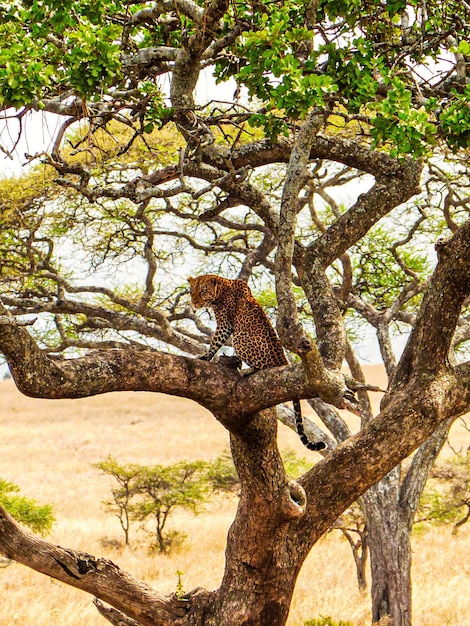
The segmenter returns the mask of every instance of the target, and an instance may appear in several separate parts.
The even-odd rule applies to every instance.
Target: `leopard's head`
[[[190,286],[190,293],[192,305],[196,308],[208,307],[212,305],[219,296],[221,287],[221,280],[219,276],[208,274],[210,275],[204,275],[194,278],[192,277],[188,277],[188,281]]]

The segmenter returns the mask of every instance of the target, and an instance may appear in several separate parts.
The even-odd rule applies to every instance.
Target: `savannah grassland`
[[[22,396],[11,381],[1,381],[0,386],[0,476],[20,486],[24,495],[53,505],[56,521],[49,540],[58,544],[108,558],[164,594],[177,590],[177,569],[183,573],[182,582],[186,591],[198,586],[213,589],[218,586],[224,568],[224,549],[227,532],[236,510],[236,498],[216,495],[204,513],[196,517],[188,513],[175,514],[171,527],[188,533],[187,543],[169,556],[151,554],[136,540],[130,549],[115,544],[123,539],[118,520],[103,510],[102,501],[110,496],[111,480],[91,465],[111,455],[121,461],[145,464],[170,464],[182,459],[214,459],[228,447],[228,434],[209,413],[192,402],[157,394],[125,392],[78,400],[37,400]],[[414,626],[470,626],[470,522],[453,536],[450,528],[435,528],[413,538],[413,596]],[[348,543],[336,531],[322,538],[313,549],[299,577],[289,619],[288,626],[300,626],[307,620],[321,615],[353,622],[355,626],[370,624],[369,596],[360,594],[357,588],[352,557]],[[102,626],[106,623],[93,606],[89,596],[15,563],[0,571],[0,626]],[[294,433],[279,425],[279,447],[292,449],[316,463],[320,457],[305,450]],[[451,443],[456,449],[470,444],[470,433],[456,422],[451,433]],[[381,373],[371,366],[366,368],[369,382],[378,382]],[[444,454],[451,455],[447,445]]]

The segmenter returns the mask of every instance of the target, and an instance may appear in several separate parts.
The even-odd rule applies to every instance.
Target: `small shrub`
[[[225,451],[211,463],[208,464],[207,469],[207,478],[213,490],[225,492],[237,492],[240,487],[240,483],[232,457],[229,451]]]
[[[124,534],[126,545],[130,545],[130,530],[131,522],[141,522],[141,529],[150,537],[149,548],[167,554],[173,549],[180,546],[186,537],[184,533],[174,530],[169,531],[167,525],[168,520],[176,508],[183,508],[197,514],[203,511],[206,502],[214,491],[230,493],[238,491],[240,487],[238,476],[230,453],[227,451],[211,462],[203,461],[183,461],[167,466],[157,465],[150,467],[133,464],[122,464],[110,456],[104,461],[93,465],[104,473],[113,477],[117,483],[111,490],[112,498],[104,502],[107,511],[115,515],[118,519]],[[287,474],[297,476],[310,468],[310,464],[290,450],[283,453]],[[144,527],[150,523],[153,525],[151,533]]]
[[[126,545],[130,545],[129,534],[131,521],[141,522],[144,531],[146,522],[152,523],[153,532],[148,532],[151,538],[150,549],[156,549],[160,552],[167,553],[173,548],[181,544],[185,537],[184,533],[176,531],[168,531],[167,524],[169,518],[176,508],[184,508],[196,514],[202,511],[210,489],[210,484],[207,474],[207,463],[202,461],[183,461],[167,466],[156,465],[151,467],[132,464],[128,465],[121,464],[110,456],[106,461],[94,465],[105,473],[112,476],[118,484],[112,490],[112,499],[104,503],[107,510],[117,516],[124,533]]]
[[[20,489],[17,485],[8,482],[0,478],[0,505],[4,507],[15,519],[29,527],[32,531],[44,536],[49,533],[55,520],[51,505],[38,505],[35,500],[19,495]]]
[[[285,469],[286,472],[291,478],[296,479],[306,472],[311,469],[312,463],[304,458],[303,457],[299,457],[295,451],[291,449],[287,449],[283,451],[282,450],[281,454]]]
[[[353,622],[340,620],[339,622],[334,621],[331,617],[320,616],[319,618],[315,618],[311,620],[304,622],[304,626],[354,626]]]
[[[470,519],[470,454],[467,450],[465,453],[456,454],[452,460],[437,462],[433,468],[425,489],[421,497],[416,517],[414,530],[423,531],[427,525],[453,524],[453,533],[457,532],[459,528]]]

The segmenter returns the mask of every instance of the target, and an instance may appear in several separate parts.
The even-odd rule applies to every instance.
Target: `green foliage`
[[[131,522],[152,522],[151,545],[162,553],[167,553],[184,540],[184,533],[174,530],[169,531],[167,527],[168,520],[176,509],[186,509],[197,515],[203,511],[208,499],[214,492],[225,493],[237,492],[240,487],[239,481],[231,455],[227,450],[212,462],[202,461],[183,461],[170,465],[143,466],[138,464],[124,464],[109,456],[106,460],[93,465],[105,474],[111,476],[117,484],[111,488],[112,498],[104,502],[106,510],[118,518],[125,537],[126,545],[130,545],[130,530]],[[306,460],[298,457],[294,451],[288,449],[282,455],[286,470],[289,475],[297,477],[312,467]]]
[[[250,117],[251,125],[264,127],[267,136],[275,140],[279,134],[287,132],[288,120],[302,118],[310,108],[338,104],[351,114],[357,113],[370,115],[373,145],[386,147],[394,155],[408,153],[424,156],[435,143],[441,120],[442,135],[453,146],[468,146],[468,93],[455,93],[438,118],[436,111],[442,109],[431,96],[424,105],[411,96],[415,86],[404,54],[400,55],[403,33],[398,26],[407,10],[414,11],[414,4],[401,0],[384,3],[374,0],[364,3],[354,0],[324,0],[318,4],[317,15],[309,17],[310,24],[323,24],[325,29],[336,33],[330,38],[326,35],[317,38],[307,25],[308,4],[293,0],[281,3],[261,3],[258,13],[246,17],[253,27],[236,46],[236,59],[225,57],[217,61],[216,72],[220,80],[233,76],[248,88],[249,93],[265,104],[267,111]],[[448,2],[444,11],[433,2],[426,16],[425,30],[418,19],[410,19],[406,34],[410,42],[424,36],[426,44],[419,48],[411,46],[409,58],[418,65],[435,60],[442,51],[439,41],[431,35],[455,25],[455,16],[459,10],[458,2]],[[468,56],[468,42],[462,38],[455,50]]]
[[[54,0],[35,0],[31,2],[0,3],[3,21],[0,28],[3,44],[0,54],[0,80],[4,87],[0,92],[0,105],[18,107],[43,98],[54,85],[65,84],[81,95],[92,94],[113,83],[119,76],[120,64],[120,47],[115,41],[120,34],[115,24],[107,23],[108,17],[121,7],[120,3],[108,2],[63,2],[59,3]],[[62,48],[51,42],[51,35],[61,42]]]
[[[311,469],[311,461],[310,463],[303,457],[299,457],[295,451],[290,449],[282,450],[281,454],[285,469],[287,474],[292,478],[296,479],[306,472]]]
[[[425,155],[440,137],[454,149],[469,146],[469,86],[459,85],[440,96],[433,93],[432,80],[416,89],[418,70],[455,53],[468,58],[470,48],[466,31],[465,6],[455,0],[443,4],[434,0],[426,4],[426,13],[417,11],[415,1],[396,0],[392,2],[345,0],[322,0],[315,6],[302,0],[259,0],[255,10],[251,4],[230,3],[221,21],[220,41],[226,40],[226,47],[213,57],[216,80],[223,81],[232,78],[246,87],[254,104],[248,122],[254,127],[261,127],[266,135],[273,140],[292,131],[294,120],[302,119],[313,106],[367,120],[369,140],[394,154]],[[178,48],[200,29],[199,23],[183,11],[168,27],[168,20],[140,19],[130,26],[133,16],[143,8],[141,3],[125,3],[120,0],[81,0],[77,2],[50,0],[16,0],[13,4],[2,0],[0,4],[2,48],[0,52],[0,107],[44,106],[44,100],[70,90],[89,102],[101,100],[105,95],[130,88],[141,95],[141,130],[147,135],[170,120],[174,112],[164,100],[151,72],[141,77],[129,59],[143,49]],[[243,35],[233,38],[233,30],[243,24]],[[406,14],[410,19],[405,30],[401,23]],[[154,66],[159,75],[162,71],[157,62]]]
[[[15,519],[29,527],[35,532],[43,536],[49,533],[55,520],[51,505],[39,505],[35,500],[19,495],[20,489],[17,485],[6,481],[0,477],[0,505],[4,507]]]
[[[229,75],[235,75],[237,82],[246,86],[250,95],[259,99],[266,104],[268,109],[277,109],[292,119],[303,118],[311,107],[324,105],[329,96],[335,93],[338,88],[333,77],[306,71],[296,53],[312,36],[305,24],[304,14],[305,6],[301,3],[292,1],[268,5],[265,12],[249,16],[254,26],[237,45],[238,71],[223,59],[217,63],[216,72],[219,78],[225,78]],[[271,113],[260,113],[250,117],[250,123],[254,126],[264,126],[267,136],[276,140],[278,134],[286,131],[285,121]]]
[[[330,617],[325,617],[321,616],[318,618],[316,618],[306,621],[303,626],[354,626],[353,622],[341,620],[338,622],[334,620]]]
[[[126,545],[130,544],[129,533],[131,521],[152,522],[153,528],[151,546],[163,553],[167,553],[184,540],[184,534],[178,531],[167,529],[167,521],[176,509],[186,509],[195,514],[201,513],[208,498],[214,490],[223,491],[233,491],[234,478],[231,474],[227,458],[221,456],[213,463],[202,461],[183,461],[167,466],[158,465],[152,466],[143,466],[135,464],[123,464],[108,456],[107,460],[94,466],[114,478],[118,485],[112,488],[112,499],[105,502],[106,510],[115,514],[118,518],[126,538]]]
[[[455,149],[460,148],[470,148],[470,108],[469,104],[470,98],[470,85],[466,85],[462,93],[457,92],[457,90],[452,90],[453,96],[452,100],[445,106],[439,116],[442,127],[442,131],[451,147]],[[460,42],[465,44],[470,45],[466,42]]]
[[[207,465],[207,478],[211,487],[214,491],[227,492],[238,492],[240,485],[239,480],[232,457],[229,451],[225,451],[212,462]]]
[[[411,92],[400,78],[394,76],[386,97],[372,107],[378,112],[373,120],[371,133],[374,147],[391,143],[390,155],[395,156],[400,154],[411,153],[418,158],[430,153],[430,149],[435,143],[435,136],[437,132],[436,124],[429,119],[429,110],[423,106],[418,108],[413,104]]]
[[[131,464],[125,465],[121,464],[110,456],[106,460],[94,465],[104,473],[113,477],[118,484],[117,487],[112,486],[112,500],[104,502],[106,510],[113,513],[118,517],[120,524],[125,536],[125,544],[130,546],[130,524],[132,516],[132,511],[131,500],[138,492],[139,482],[139,478],[142,472],[142,467],[136,464]]]

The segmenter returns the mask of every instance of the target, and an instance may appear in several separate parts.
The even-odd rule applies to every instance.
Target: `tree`
[[[161,553],[168,553],[173,545],[185,535],[177,531],[168,532],[166,526],[169,518],[175,508],[185,508],[197,514],[202,511],[216,468],[222,465],[221,459],[211,464],[204,461],[182,461],[168,466],[156,465],[151,467],[134,464],[123,465],[111,457],[95,466],[118,481],[118,487],[112,489],[113,500],[105,502],[107,509],[117,515],[124,533],[126,545],[130,545],[129,532],[131,520],[145,523],[149,518],[155,525],[155,529],[152,533],[153,543]],[[221,480],[216,488],[220,490],[225,489]]]
[[[372,520],[385,483],[398,504],[407,514],[411,482],[400,484],[397,464],[469,408],[469,366],[461,350],[468,338],[466,310],[470,288],[470,243],[464,167],[470,132],[466,3],[356,3],[347,1],[230,3],[218,0],[203,5],[187,0],[150,4],[104,0],[98,3],[45,1],[3,4],[0,102],[10,123],[21,127],[27,112],[41,110],[65,117],[49,154],[44,155],[47,182],[54,171],[61,194],[50,183],[38,201],[3,199],[1,348],[20,391],[36,397],[79,397],[123,389],[157,391],[187,397],[207,407],[231,435],[232,452],[241,484],[239,508],[227,540],[226,569],[219,590],[194,592],[184,599],[164,598],[106,562],[29,538],[3,511],[0,518],[0,549],[8,556],[96,595],[128,618],[101,609],[110,621],[130,619],[140,624],[285,624],[298,569],[314,544],[348,506],[384,477],[368,510]],[[186,264],[194,271],[217,271],[249,280],[258,293],[274,282],[277,301],[277,330],[286,348],[298,356],[296,363],[243,378],[232,368],[194,359],[210,336],[211,326],[189,310],[182,286]],[[341,444],[325,433],[331,447],[324,459],[296,481],[287,478],[276,444],[276,405],[294,398],[309,398]],[[368,323],[374,330],[391,379],[380,414],[372,418],[352,340]],[[232,85],[237,94],[227,102],[196,102],[195,88],[203,70]],[[347,408],[363,415],[362,429],[351,437],[330,407]],[[393,624],[409,624],[411,617],[390,603],[390,589],[383,589],[373,603],[392,614]],[[395,362],[391,338],[395,324],[409,330],[409,339],[399,361]],[[126,286],[118,272],[127,263],[140,271],[142,279]],[[435,240],[437,260],[429,253],[428,241]],[[339,371],[346,359],[353,378]],[[424,158],[427,162],[422,195],[420,185]]]
[[[132,517],[132,508],[131,501],[136,492],[139,475],[141,471],[141,466],[134,464],[122,465],[110,456],[104,461],[96,464],[96,467],[114,478],[119,486],[111,488],[112,496],[112,500],[104,502],[107,511],[114,513],[119,520],[120,525],[124,533],[126,546],[130,546],[130,525]]]

